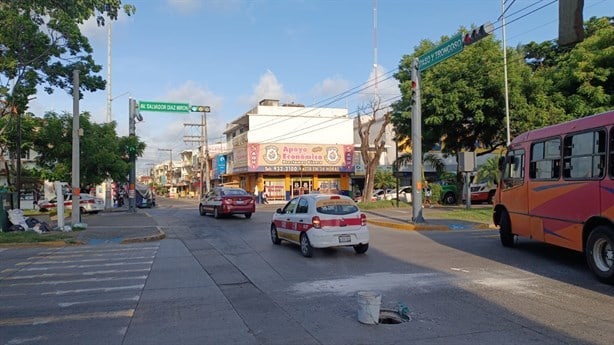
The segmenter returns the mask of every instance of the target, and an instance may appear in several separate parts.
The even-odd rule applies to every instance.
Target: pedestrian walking
[[[429,186],[427,181],[425,181],[423,190],[425,198],[424,204],[428,206],[430,208],[434,207],[433,206],[431,202],[432,191],[431,190]]]
[[[262,196],[262,200],[263,204],[269,204],[268,199],[267,201],[268,197],[268,192],[265,187],[265,189],[263,191]]]

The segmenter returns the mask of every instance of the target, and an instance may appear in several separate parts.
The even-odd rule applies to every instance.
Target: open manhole
[[[380,312],[379,320],[379,324],[399,324],[409,320],[403,318],[397,311],[389,309],[381,309]]]

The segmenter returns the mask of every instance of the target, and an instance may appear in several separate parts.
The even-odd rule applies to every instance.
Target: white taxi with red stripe
[[[369,233],[365,214],[361,212],[355,202],[350,197],[339,195],[315,194],[307,194],[298,196],[292,199],[282,208],[278,209],[273,215],[270,230],[271,241],[275,244],[280,244],[283,239],[300,245],[301,253],[307,257],[312,256],[313,248],[321,248],[345,246],[352,246],[357,254],[363,254],[368,250]]]

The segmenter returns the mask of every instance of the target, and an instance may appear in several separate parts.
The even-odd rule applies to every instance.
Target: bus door
[[[523,236],[528,236],[530,232],[530,219],[528,209],[528,185],[525,175],[525,149],[516,149],[514,150],[509,150],[506,156],[500,187],[501,191],[499,198],[501,203],[506,209],[510,217],[514,233]]]

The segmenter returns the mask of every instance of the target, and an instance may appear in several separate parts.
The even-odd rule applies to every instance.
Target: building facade
[[[224,133],[227,139],[228,149],[225,154],[226,172],[220,175],[226,185],[234,185],[255,193],[261,193],[266,190],[268,194],[268,200],[287,200],[296,195],[316,192],[349,194],[351,181],[350,174],[354,173],[354,145],[353,120],[349,117],[347,109],[337,108],[312,108],[297,104],[280,104],[278,100],[264,99],[255,107],[228,124]]]

